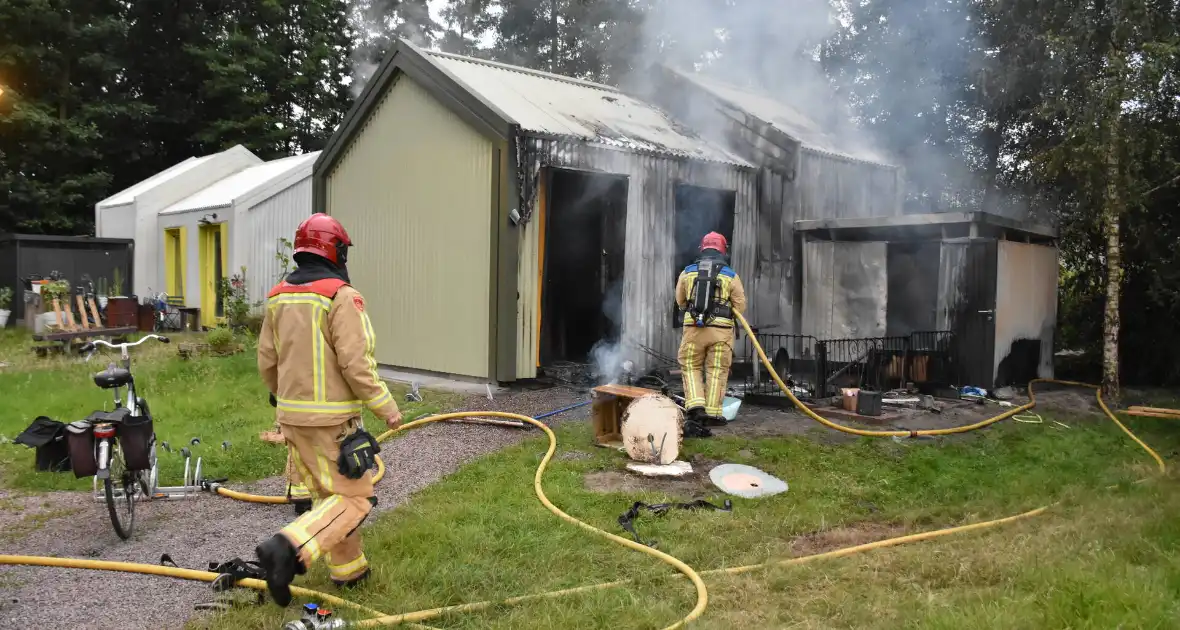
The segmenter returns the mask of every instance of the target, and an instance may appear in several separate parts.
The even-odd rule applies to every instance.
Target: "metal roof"
[[[175,214],[199,210],[227,207],[251,192],[302,167],[310,168],[319,154],[319,151],[275,160],[251,167],[228,176],[200,191],[162,210],[159,215]]]
[[[569,136],[610,147],[634,151],[660,153],[745,166],[749,163],[726,149],[710,142],[673,120],[659,108],[628,95],[614,87],[500,63],[434,51],[422,51],[464,87],[520,126],[522,130],[544,135]]]
[[[98,203],[98,208],[104,208],[132,203],[139,195],[180,175],[210,160],[214,155],[200,157],[191,157],[185,160],[106,199]]]
[[[801,143],[805,147],[819,152],[832,154],[851,159],[891,167],[891,160],[866,147],[860,146],[825,129],[802,112],[788,104],[764,94],[748,90],[705,75],[674,69],[672,70],[732,107],[745,112],[772,125]]]

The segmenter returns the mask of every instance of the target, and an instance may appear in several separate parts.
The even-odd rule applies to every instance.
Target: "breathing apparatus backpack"
[[[731,307],[720,299],[720,275],[725,266],[721,260],[706,258],[697,263],[697,274],[689,291],[687,311],[694,321],[695,325],[699,327],[709,326],[715,318],[732,318]]]

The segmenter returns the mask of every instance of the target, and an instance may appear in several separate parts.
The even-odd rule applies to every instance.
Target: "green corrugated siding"
[[[354,242],[348,265],[352,282],[364,295],[377,338],[377,361],[395,367],[482,378],[489,377],[491,221],[493,144],[404,75],[393,85],[327,177],[326,211],[343,222]]]

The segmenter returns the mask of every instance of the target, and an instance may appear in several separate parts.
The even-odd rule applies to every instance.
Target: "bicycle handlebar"
[[[135,342],[119,344],[114,344],[100,339],[91,341],[84,344],[80,349],[81,352],[86,353],[94,351],[98,345],[102,345],[112,349],[123,350],[139,345],[150,339],[156,339],[165,344],[170,343],[170,338],[159,335],[152,334],[147,335]]]

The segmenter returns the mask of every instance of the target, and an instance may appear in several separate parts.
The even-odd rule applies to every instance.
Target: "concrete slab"
[[[416,373],[383,367],[378,367],[378,374],[384,381],[409,385],[415,382],[423,389],[469,395],[487,394],[489,385],[493,396],[508,392],[508,390],[497,385],[497,384],[484,381],[468,380]]]

